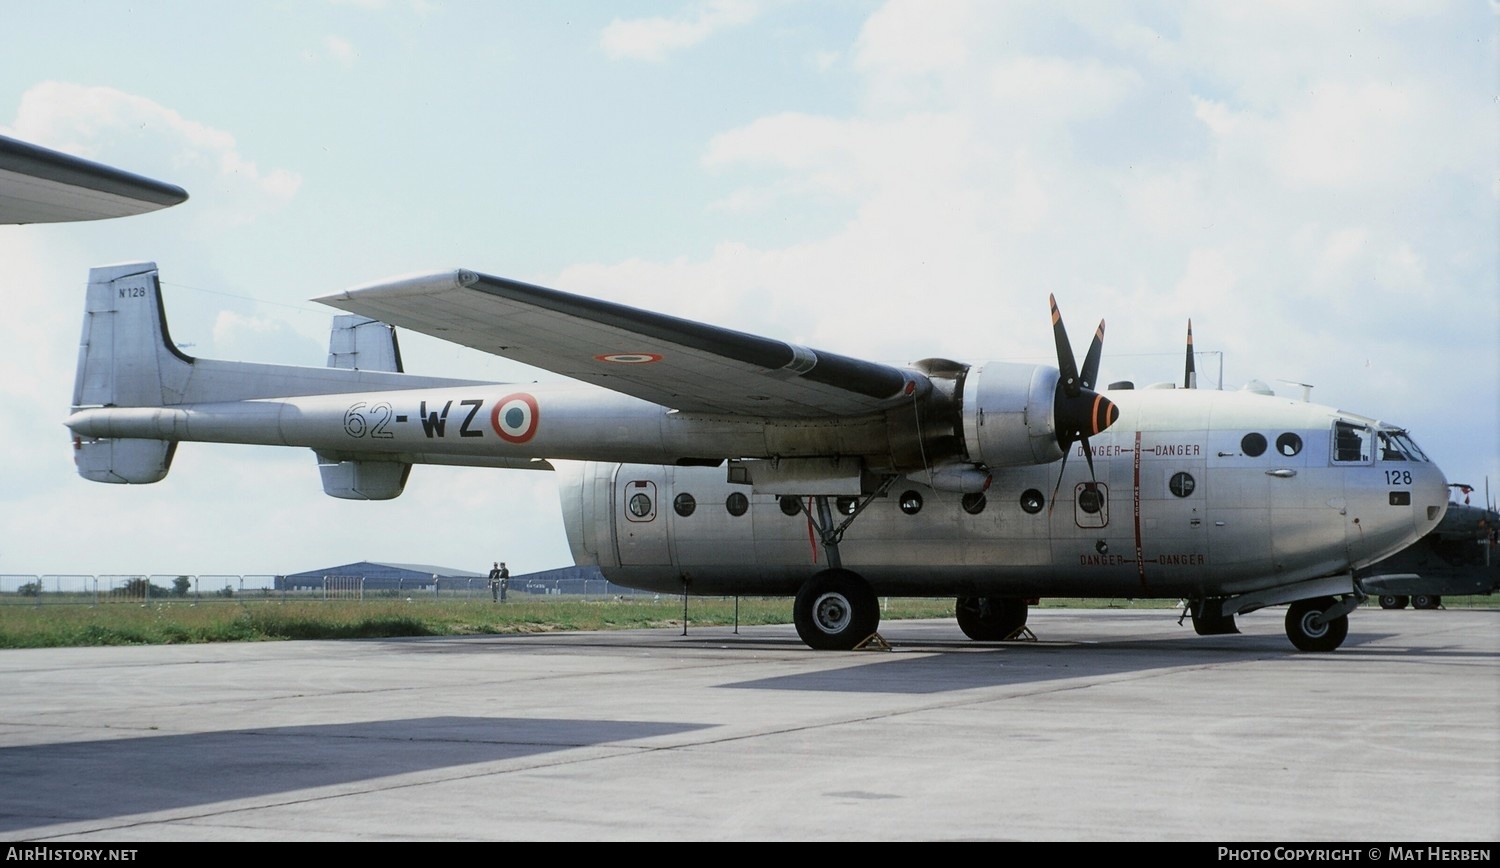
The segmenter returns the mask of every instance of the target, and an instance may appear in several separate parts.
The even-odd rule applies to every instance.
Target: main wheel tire
[[[1408,604],[1408,598],[1403,595],[1380,595],[1379,600],[1380,608],[1397,610],[1404,609]]]
[[[1004,641],[1026,624],[1029,611],[1027,602],[1020,598],[988,597],[961,597],[956,600],[955,613],[958,624],[966,636],[976,641]]]
[[[1288,637],[1295,647],[1302,651],[1317,652],[1332,651],[1339,647],[1347,636],[1348,628],[1347,614],[1325,619],[1324,614],[1338,602],[1329,596],[1293,602],[1287,613],[1285,626]]]
[[[794,621],[799,636],[809,647],[819,650],[851,650],[876,632],[879,624],[879,606],[877,597],[866,582],[857,574],[844,570],[833,569],[820,572],[807,580],[797,594],[794,604]]]
[[[1441,599],[1438,595],[1413,595],[1411,601],[1413,608],[1423,610],[1439,608]]]

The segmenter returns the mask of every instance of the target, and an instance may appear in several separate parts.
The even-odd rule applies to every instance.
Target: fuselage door
[[[667,527],[668,515],[660,508],[665,486],[664,467],[648,465],[621,465],[616,469],[615,486],[615,534],[620,564],[625,565],[667,565],[671,563]]]

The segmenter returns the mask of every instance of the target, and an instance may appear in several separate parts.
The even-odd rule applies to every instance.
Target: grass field
[[[13,648],[423,636],[443,636],[676,627],[684,625],[682,598],[598,600],[540,596],[499,604],[476,600],[453,601],[413,600],[202,601],[122,602],[29,605],[12,601],[0,606],[0,648]],[[785,624],[792,622],[790,598],[746,598],[690,597],[686,612],[688,626]],[[893,598],[883,601],[883,619],[952,617],[952,599]],[[1150,600],[1135,605],[1159,607],[1169,604]]]
[[[29,603],[15,597],[0,601],[0,648],[23,648],[425,636],[445,636],[682,627],[685,619],[682,598],[595,600],[550,596],[535,596],[501,604],[480,600],[222,600],[150,602]],[[687,600],[687,626],[787,624],[791,622],[791,599],[696,597]],[[946,598],[883,598],[882,619],[947,618],[953,616],[953,600]],[[1044,600],[1043,607],[1130,608],[1176,608],[1172,600]],[[1445,597],[1445,608],[1500,608],[1500,596]]]

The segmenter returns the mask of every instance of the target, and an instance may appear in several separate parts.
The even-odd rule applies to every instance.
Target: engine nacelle
[[[1026,364],[991,362],[969,369],[963,384],[961,397],[964,442],[970,460],[991,467],[1000,467],[1050,463],[1062,457],[1054,414],[1054,402],[1060,376],[1058,368]]]

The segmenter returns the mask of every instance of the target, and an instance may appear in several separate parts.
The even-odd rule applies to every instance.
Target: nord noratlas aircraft
[[[388,280],[317,299],[338,309],[326,369],[189,358],[169,339],[154,262],[95,267],[90,274],[70,428],[80,475],[104,483],[153,483],[165,478],[178,443],[192,441],[290,446],[312,450],[329,496],[374,500],[397,497],[417,463],[557,471],[564,522],[573,556],[617,584],[669,594],[791,596],[797,633],[813,649],[853,649],[878,637],[881,596],[953,597],[960,630],[980,642],[1025,637],[1028,605],[1043,597],[1181,598],[1199,635],[1238,633],[1235,615],[1286,604],[1285,633],[1302,651],[1333,651],[1346,638],[1349,614],[1367,597],[1356,572],[1420,540],[1444,518],[1447,481],[1404,429],[1356,414],[1257,391],[1195,389],[1190,332],[1184,388],[1098,387],[1103,322],[1078,367],[1055,301],[1051,310],[1057,366],[930,358],[900,368],[466,270]],[[555,372],[568,381],[520,385],[426,377],[403,372],[393,328],[405,328]]]

